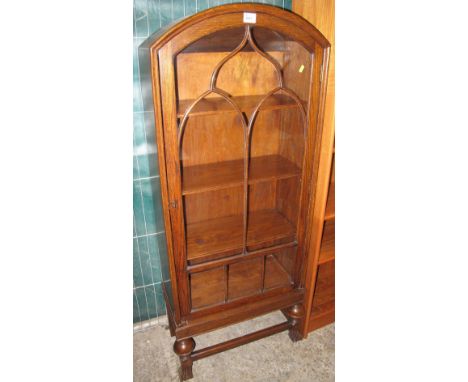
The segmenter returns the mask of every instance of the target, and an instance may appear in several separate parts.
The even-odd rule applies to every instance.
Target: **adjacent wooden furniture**
[[[275,7],[256,4],[233,4],[212,8],[185,19],[148,39],[140,48],[140,66],[146,110],[154,110],[154,122],[148,112],[147,123],[155,123],[161,183],[161,193],[167,240],[168,258],[163,259],[164,294],[171,332],[176,338],[174,349],[181,361],[180,375],[182,380],[191,378],[193,361],[288,329],[293,341],[303,338],[306,268],[309,263],[309,248],[312,235],[310,217],[315,205],[330,44],[317,29],[301,17]],[[193,336],[271,312],[280,309],[287,319],[284,323],[198,351]]]
[[[301,331],[304,336],[309,332],[335,321],[335,278],[334,265],[335,253],[334,226],[335,198],[334,155],[335,151],[334,146],[334,79],[335,69],[334,62],[335,40],[334,25],[335,13],[334,0],[293,0],[293,11],[299,14],[321,30],[321,31],[331,44],[330,55],[329,72],[325,104],[324,118],[317,186],[316,202],[310,220],[312,233],[309,251],[309,264],[306,278],[305,317],[304,324]]]

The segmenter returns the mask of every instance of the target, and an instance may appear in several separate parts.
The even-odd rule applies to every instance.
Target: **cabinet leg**
[[[303,339],[303,337],[300,331],[300,324],[303,319],[304,315],[304,309],[302,305],[295,305],[287,309],[287,315],[290,322],[291,322],[292,326],[289,330],[289,336],[292,341],[296,342]]]
[[[186,338],[188,339],[176,340],[173,347],[174,351],[179,357],[181,365],[179,371],[180,381],[184,381],[193,378],[192,367],[193,361],[191,358],[191,354],[195,347],[195,342],[193,338]]]

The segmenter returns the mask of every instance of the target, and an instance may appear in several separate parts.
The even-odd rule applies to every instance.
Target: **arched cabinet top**
[[[317,43],[323,49],[330,47],[330,44],[320,31],[299,15],[281,9],[274,6],[259,4],[246,3],[242,4],[229,4],[211,8],[188,17],[166,27],[152,35],[142,44],[140,48],[148,48],[153,51],[159,49],[170,40],[172,45],[172,51],[175,55],[198,40],[206,36],[222,30],[238,28],[247,25],[273,30],[290,39],[297,42],[310,52],[314,52]],[[244,22],[244,14],[246,13],[255,13],[255,23]]]

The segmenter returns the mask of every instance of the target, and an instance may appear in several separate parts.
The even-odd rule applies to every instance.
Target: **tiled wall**
[[[137,48],[148,36],[169,23],[180,18],[217,5],[246,1],[210,0],[134,0],[133,59],[133,192],[133,220],[133,320],[135,324],[166,314],[161,288],[162,276],[160,258],[167,255],[159,189],[160,185],[154,130],[145,126],[145,119],[151,118],[150,112],[145,112],[142,100],[140,84],[140,76],[137,52]],[[256,2],[274,5],[290,10],[292,6],[292,0],[269,0]]]

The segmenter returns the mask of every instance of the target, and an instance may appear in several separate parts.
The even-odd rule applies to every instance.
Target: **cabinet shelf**
[[[187,225],[187,259],[191,265],[238,253],[242,250],[243,215],[238,215],[213,219]],[[285,217],[275,210],[252,211],[249,215],[247,241],[248,249],[253,250],[263,247],[291,242],[295,240],[295,229]]]
[[[327,199],[327,203],[326,207],[324,220],[326,221],[331,220],[335,218],[335,183],[331,181],[329,188]]]
[[[331,261],[335,259],[335,225],[333,221],[325,223],[320,252],[319,260],[319,264],[323,264],[327,262]]]
[[[183,169],[182,194],[187,195],[202,192],[238,186],[243,184],[244,161],[240,160],[227,161],[202,165],[190,166]],[[250,162],[249,185],[267,180],[284,179],[300,175],[300,170],[297,166],[287,159],[279,155],[267,155],[269,156],[251,157]]]
[[[221,97],[203,98],[192,110],[189,115],[192,116],[208,115],[213,114],[226,113],[230,112],[235,113],[235,109],[226,100]],[[262,105],[260,110],[270,110],[299,107],[298,105],[291,97],[281,94],[274,94],[266,99]],[[231,98],[238,106],[242,112],[250,111],[254,109],[265,95],[254,95],[250,96],[236,96]],[[182,118],[185,112],[195,100],[193,98],[188,100],[180,100],[177,109],[177,117]]]

